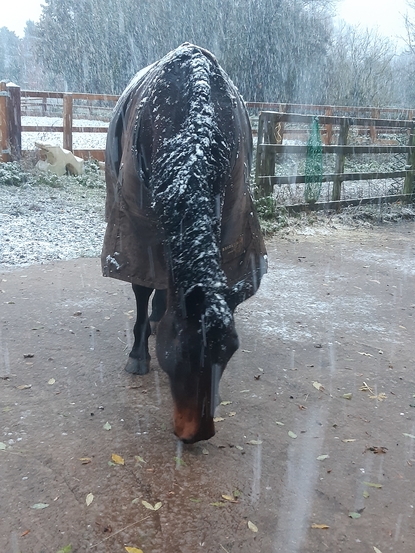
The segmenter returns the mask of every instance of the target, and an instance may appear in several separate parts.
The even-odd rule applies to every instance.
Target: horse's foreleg
[[[128,373],[143,375],[149,372],[150,364],[150,355],[148,349],[148,339],[151,332],[148,317],[148,304],[149,298],[153,289],[133,284],[132,287],[136,298],[137,314],[136,322],[134,326],[134,344],[129,356],[125,369]]]
[[[167,290],[156,290],[154,296],[152,300],[152,309],[151,314],[149,318],[151,329],[152,334],[156,334],[157,328],[159,322],[163,316],[166,310],[167,304]]]

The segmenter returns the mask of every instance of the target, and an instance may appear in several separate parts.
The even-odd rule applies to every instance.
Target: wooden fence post
[[[257,150],[256,165],[256,173],[257,195],[260,197],[265,197],[273,195],[273,185],[268,182],[261,181],[261,185],[259,182],[259,177],[264,176],[275,176],[275,154],[272,150],[261,147],[265,144],[276,144],[278,139],[282,143],[282,132],[280,128],[279,133],[279,137],[277,137],[276,129],[278,124],[275,120],[275,117],[266,112],[261,112],[259,117],[258,128]]]
[[[329,145],[331,144],[333,131],[332,130],[332,124],[326,124],[325,126],[326,132],[324,136],[324,143],[325,145]],[[328,116],[332,116],[333,114],[333,110],[332,106],[330,106],[325,109],[325,115]]]
[[[411,172],[415,170],[415,151],[411,152],[413,153],[408,153],[407,160],[407,164],[405,168],[407,172],[405,176],[403,188],[403,194],[412,194],[414,191],[414,173]],[[408,146],[415,147],[415,119],[412,119],[412,124],[410,128]]]
[[[341,199],[341,186],[343,181],[342,176],[344,172],[345,154],[341,152],[336,155],[335,168],[335,175],[333,182],[332,201],[337,201]],[[339,133],[338,145],[347,145],[347,141],[349,129],[349,119],[345,118],[341,120],[340,126]]]
[[[5,162],[10,161],[10,155],[8,135],[8,118],[7,103],[8,93],[6,85],[6,81],[0,81],[0,161]]]
[[[22,142],[21,107],[21,94],[20,87],[12,82],[6,85],[9,94],[7,98],[7,117],[10,157],[11,161],[17,161],[21,160]]]
[[[372,144],[377,142],[377,131],[376,126],[372,125],[371,127],[370,125],[370,134]],[[371,112],[371,118],[374,119],[379,119],[380,117],[380,110],[376,108],[373,108]]]
[[[72,93],[65,93],[63,96],[63,148],[72,151],[73,147],[72,133],[73,119],[73,100]]]

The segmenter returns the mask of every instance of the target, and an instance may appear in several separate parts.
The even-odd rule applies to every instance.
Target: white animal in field
[[[59,176],[64,175],[68,173],[76,176],[84,173],[84,160],[81,158],[76,156],[71,152],[58,146],[40,142],[35,144],[35,146],[40,149],[40,154],[43,159],[41,159],[37,162],[36,166],[39,170],[52,172]]]

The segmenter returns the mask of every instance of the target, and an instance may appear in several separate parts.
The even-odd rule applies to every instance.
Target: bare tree
[[[377,30],[361,30],[359,26],[352,26],[344,24],[334,33],[330,51],[330,66],[326,74],[326,83],[327,91],[326,102],[341,105],[351,105],[382,106],[391,105],[396,101],[394,88],[393,67],[392,63],[396,55],[395,47],[388,38],[380,35]]]

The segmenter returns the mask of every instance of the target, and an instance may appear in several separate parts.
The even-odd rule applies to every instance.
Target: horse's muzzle
[[[213,417],[209,416],[201,417],[200,413],[197,409],[181,408],[175,405],[174,412],[174,433],[183,443],[190,444],[200,441],[209,439],[215,435],[215,431]]]

